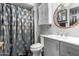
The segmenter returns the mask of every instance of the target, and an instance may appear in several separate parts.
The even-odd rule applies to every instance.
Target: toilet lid
[[[43,47],[43,45],[39,43],[36,43],[31,45],[31,49],[33,49]]]

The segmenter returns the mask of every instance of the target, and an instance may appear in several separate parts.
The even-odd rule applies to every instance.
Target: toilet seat
[[[31,45],[31,49],[35,49],[43,47],[43,45],[39,43],[36,43]]]
[[[36,44],[32,44],[30,47],[30,49],[33,54],[33,56],[40,56],[41,55],[41,51],[44,46],[40,43],[34,43]]]

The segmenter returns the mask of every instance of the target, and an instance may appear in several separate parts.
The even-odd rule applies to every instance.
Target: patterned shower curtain
[[[1,6],[0,13],[0,41],[3,41],[4,42],[4,46],[3,49],[0,49],[0,55],[16,55],[17,56],[21,55],[25,55],[28,53],[26,52],[30,50],[30,46],[33,42],[34,36],[33,37],[34,33],[33,35],[34,31],[33,16],[34,18],[33,14],[33,10],[29,10],[22,8],[21,7],[10,4],[3,4],[3,2],[0,6]]]

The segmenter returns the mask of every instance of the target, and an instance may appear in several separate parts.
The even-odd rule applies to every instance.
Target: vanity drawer
[[[79,46],[74,45],[69,43],[64,42],[60,42],[60,56],[79,56]]]

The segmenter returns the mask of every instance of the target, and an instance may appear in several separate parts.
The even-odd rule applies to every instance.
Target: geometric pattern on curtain
[[[33,32],[34,34],[33,27],[34,29],[33,25],[34,27],[33,20],[34,22],[33,17],[33,11],[25,9],[22,8],[11,4],[1,4],[1,8],[2,6],[1,10],[0,14],[1,12],[0,17],[1,17],[0,20],[1,25],[0,28],[1,28],[0,31],[2,30],[1,35],[0,33],[0,37],[4,42],[4,46],[3,50],[0,50],[0,55],[17,55],[17,56],[21,55],[25,55],[27,50],[30,50],[30,46],[33,42],[34,37],[33,34],[34,36]]]
[[[11,34],[10,29],[11,29],[10,25],[11,27],[11,16],[10,5],[2,4],[1,5],[1,19],[0,17],[1,23],[1,27],[2,33],[1,31],[2,35],[1,34],[2,38],[1,38],[4,43],[4,45],[3,49],[0,49],[0,51],[3,51],[1,52],[0,53],[0,55],[10,55],[10,51],[11,43],[10,45]]]
[[[17,48],[17,54],[19,55],[23,55],[24,51],[26,53],[25,51],[27,50],[25,49],[29,49],[31,44],[31,39],[30,35],[31,37],[30,26],[30,20],[31,22],[30,15],[30,11],[26,10],[27,9],[23,9],[19,7],[18,6],[18,11],[16,12],[18,12],[17,25],[17,33],[16,31],[17,35],[16,48],[17,46],[16,50]]]

